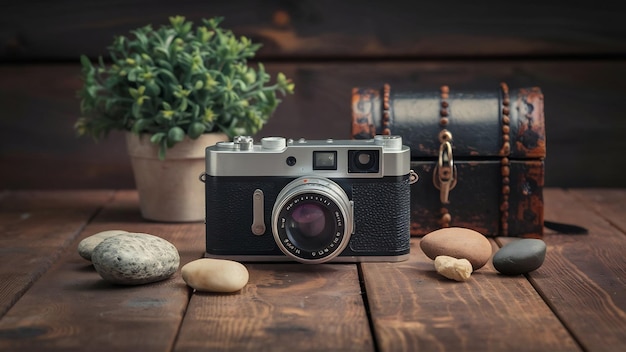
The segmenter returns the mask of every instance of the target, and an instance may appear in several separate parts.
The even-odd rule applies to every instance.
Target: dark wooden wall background
[[[616,170],[622,170],[626,148],[626,118],[623,105],[626,98],[626,20],[623,1],[573,1],[527,0],[522,2],[495,0],[476,1],[458,0],[439,1],[405,0],[370,1],[282,0],[248,1],[118,1],[0,1],[0,189],[44,188],[130,188],[134,186],[122,134],[114,133],[106,140],[95,145],[89,138],[75,138],[73,123],[79,115],[79,104],[75,94],[80,85],[79,54],[87,54],[94,58],[105,53],[114,36],[149,23],[157,26],[167,21],[168,16],[179,14],[193,20],[219,15],[225,17],[224,26],[265,45],[256,56],[273,73],[282,71],[296,82],[296,94],[287,97],[259,136],[274,135],[311,138],[349,138],[350,91],[353,86],[380,86],[387,81],[399,89],[416,87],[436,89],[444,83],[458,89],[493,89],[503,80],[512,87],[540,86],[544,92],[547,138],[546,185],[572,187],[626,187],[626,176]]]

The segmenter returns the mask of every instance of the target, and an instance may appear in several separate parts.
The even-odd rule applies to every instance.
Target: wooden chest
[[[371,138],[376,134],[390,134],[403,136],[403,142],[411,148],[412,168],[420,178],[411,188],[411,235],[419,236],[443,227],[468,227],[489,236],[543,237],[543,210],[544,160],[546,153],[543,94],[538,87],[511,89],[504,83],[490,91],[459,91],[447,86],[428,90],[396,91],[387,84],[380,88],[354,88],[352,94],[352,138],[357,139]]]

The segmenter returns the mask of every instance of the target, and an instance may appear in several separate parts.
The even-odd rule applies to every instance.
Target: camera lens
[[[301,262],[308,263],[319,263],[328,261],[340,254],[348,244],[352,230],[352,206],[343,189],[335,183],[325,178],[312,176],[299,178],[286,185],[278,196],[272,214],[272,228],[275,241],[283,253]]]

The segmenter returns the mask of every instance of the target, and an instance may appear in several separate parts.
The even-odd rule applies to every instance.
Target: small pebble
[[[78,252],[80,256],[87,260],[91,261],[92,251],[93,253],[94,248],[104,240],[111,237],[116,236],[123,233],[128,233],[127,231],[119,230],[106,230],[87,237],[80,242],[78,246]]]
[[[94,248],[91,258],[96,271],[106,280],[112,283],[127,285],[136,285],[159,281],[166,279],[173,275],[178,269],[180,261],[179,253],[174,245],[159,237],[143,233],[125,233],[105,239]]]
[[[472,271],[472,266],[470,262],[466,259],[459,259],[447,256],[436,256],[434,263],[436,271],[440,274],[449,279],[457,281],[465,281],[469,279],[471,275]]]
[[[248,271],[244,265],[235,261],[218,259],[205,258],[186,263],[181,270],[182,277],[187,285],[198,291],[227,293],[239,291],[247,284],[249,277]]]
[[[501,273],[507,275],[518,275],[527,273],[536,270],[543,264],[546,253],[546,246],[545,242],[539,239],[519,239],[505,245],[494,254],[492,261],[495,269]]]
[[[421,239],[420,244],[421,249],[429,258],[434,260],[437,256],[444,255],[456,258],[465,258],[470,262],[474,271],[484,266],[490,259],[492,252],[492,247],[490,242],[485,236],[478,232],[467,228],[454,227],[436,230],[427,234]]]

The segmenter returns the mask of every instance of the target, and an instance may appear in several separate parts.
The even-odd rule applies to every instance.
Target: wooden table
[[[545,193],[546,219],[579,224],[591,230],[588,235],[564,235],[547,232],[544,238],[548,245],[546,261],[542,267],[526,276],[507,277],[498,274],[490,264],[473,274],[468,282],[454,282],[441,277],[434,271],[433,264],[420,250],[418,237],[411,241],[411,260],[399,263],[338,264],[305,265],[297,263],[245,264],[250,272],[250,281],[242,291],[232,294],[193,293],[184,283],[179,272],[166,281],[133,287],[114,286],[105,282],[77,252],[77,244],[82,238],[104,230],[117,229],[158,235],[174,243],[181,254],[181,265],[201,257],[204,250],[204,227],[203,223],[167,224],[143,221],[139,215],[137,194],[133,191],[4,191],[0,196],[0,351],[39,350],[144,351],[230,350],[269,351],[329,350],[430,351],[559,351],[618,351],[626,346],[626,189],[546,189]],[[492,241],[494,251],[510,238],[498,238]]]

